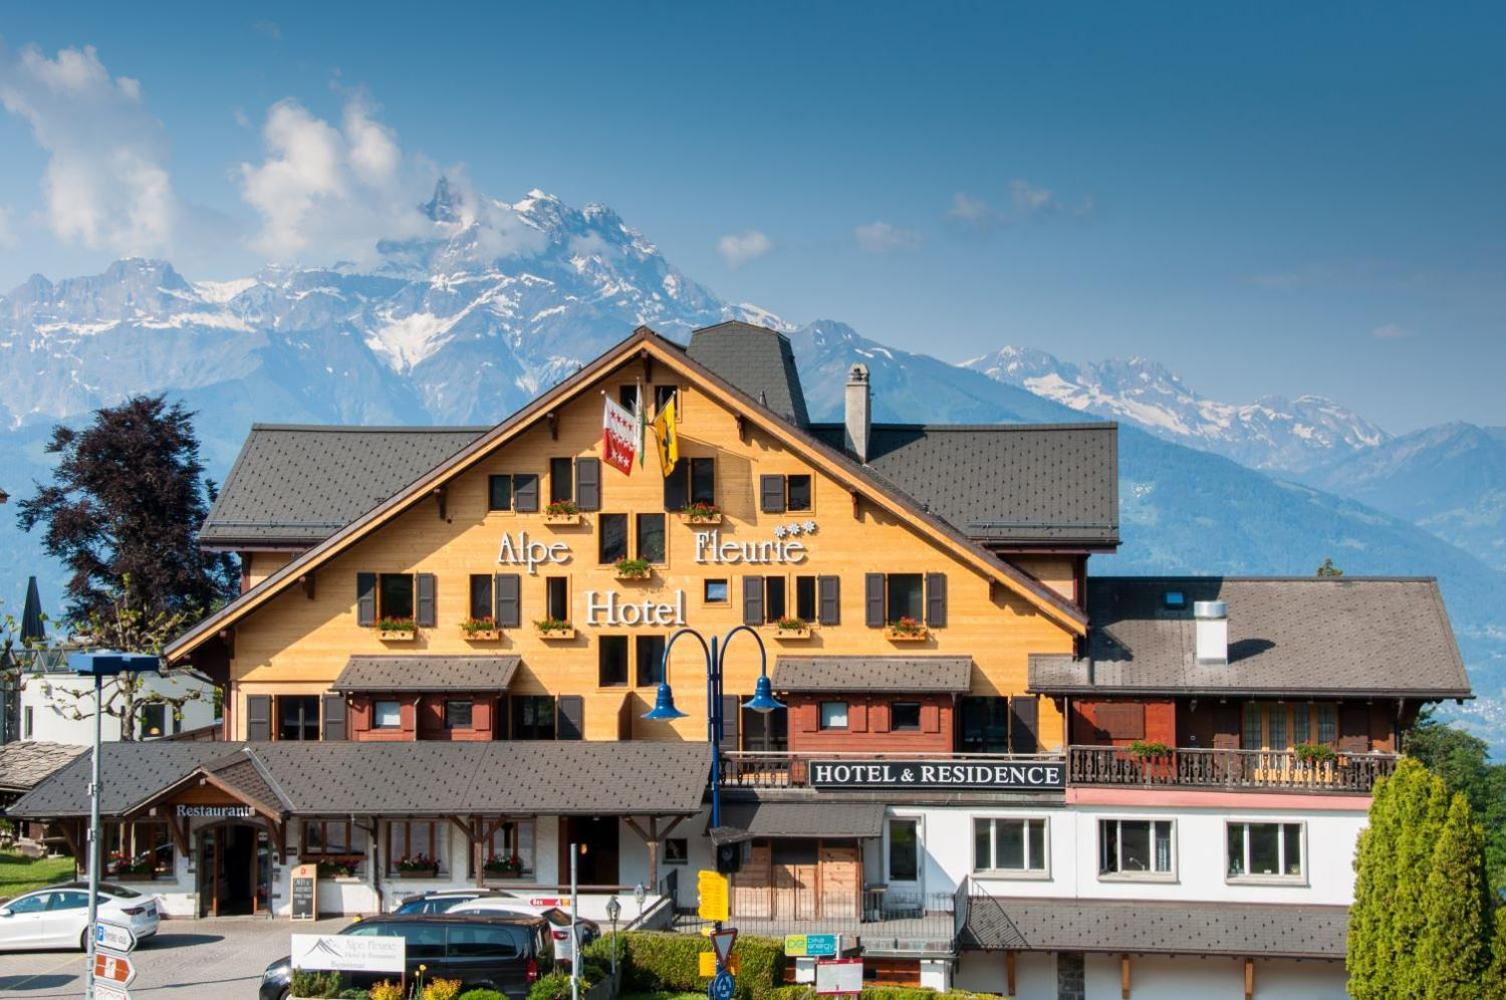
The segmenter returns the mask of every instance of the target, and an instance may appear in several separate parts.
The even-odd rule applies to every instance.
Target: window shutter
[[[722,697],[722,719],[723,723],[720,749],[725,752],[736,752],[739,748],[740,700],[737,695],[724,695]]]
[[[267,741],[271,739],[271,719],[272,697],[268,695],[247,695],[247,739],[251,741]]]
[[[437,627],[436,594],[436,579],[434,574],[421,573],[416,575],[415,583],[416,599],[416,624],[420,627]]]
[[[323,740],[328,741],[342,741],[348,739],[347,716],[347,705],[344,695],[337,693],[330,693],[323,696]]]
[[[539,508],[539,483],[537,474],[515,474],[513,478],[514,498],[514,510],[518,512],[537,512]]]
[[[783,475],[761,475],[760,480],[760,508],[762,512],[777,513],[785,513],[785,480]]]
[[[688,505],[688,496],[689,492],[688,479],[689,460],[681,459],[671,474],[664,479],[663,490],[665,511],[681,511]]]
[[[577,458],[576,463],[576,503],[582,511],[596,511],[600,509],[601,503],[600,460],[594,458]]]
[[[820,576],[818,580],[818,622],[822,625],[840,625],[840,576]]]
[[[885,596],[885,579],[884,574],[876,573],[865,574],[865,597],[866,625],[870,628],[882,628],[885,624],[884,616]]]
[[[375,573],[364,573],[357,573],[357,625],[369,627],[376,625],[376,595],[377,577]]]
[[[764,578],[760,576],[743,576],[743,602],[744,624],[755,626],[764,624]]]
[[[584,729],[583,715],[584,705],[583,695],[563,695],[558,698],[557,740],[582,740]]]
[[[521,626],[521,602],[520,598],[521,578],[519,574],[496,574],[494,578],[494,616],[496,624],[499,628],[516,628]]]
[[[945,627],[947,623],[947,579],[944,573],[932,573],[926,575],[926,624],[930,627]]]
[[[1038,698],[1034,696],[1017,696],[1010,699],[1011,720],[1010,733],[1010,749],[1011,753],[1030,754],[1038,752]]]
[[[1365,704],[1357,702],[1344,702],[1340,704],[1339,731],[1339,750],[1346,752],[1367,752],[1371,750],[1368,713]]]

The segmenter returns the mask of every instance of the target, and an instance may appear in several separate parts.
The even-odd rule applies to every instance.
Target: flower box
[[[812,635],[812,629],[809,623],[793,619],[777,622],[773,628],[773,635],[775,639],[783,641],[797,641],[810,639]]]
[[[924,642],[930,638],[929,630],[923,627],[917,630],[896,627],[891,625],[886,627],[884,631],[885,638],[892,642],[902,643],[909,642]]]
[[[576,639],[577,631],[573,626],[567,625],[563,627],[544,628],[536,625],[536,631],[539,638],[545,641],[567,641]]]
[[[483,618],[467,619],[461,623],[461,634],[466,641],[480,642],[500,641],[502,633],[490,616]]]
[[[399,868],[397,876],[401,878],[426,879],[438,877],[438,871],[437,866],[419,868]]]
[[[579,526],[582,522],[582,513],[545,513],[543,519],[545,524],[551,526]]]
[[[619,581],[641,581],[649,579],[653,574],[652,566],[643,559],[621,559],[615,565],[615,578]]]
[[[690,505],[681,512],[681,520],[685,523],[692,525],[718,525],[722,523],[723,517],[722,511],[716,505],[703,502],[699,502]]]
[[[379,638],[385,642],[410,642],[416,640],[417,632],[416,628],[409,628],[405,629],[379,629]]]
[[[639,582],[651,579],[653,573],[651,569],[646,570],[625,572],[618,572],[614,574],[616,580],[623,582]]]

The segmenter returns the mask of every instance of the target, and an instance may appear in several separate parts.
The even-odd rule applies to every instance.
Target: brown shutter
[[[885,575],[880,573],[870,573],[865,575],[865,598],[866,626],[870,628],[882,628],[886,624],[884,619],[885,601]]]
[[[1216,749],[1239,749],[1241,738],[1241,723],[1238,703],[1221,703],[1214,706],[1214,732],[1212,746]]]
[[[342,741],[348,739],[347,708],[345,697],[337,692],[323,695],[323,741]]]
[[[924,733],[940,733],[940,720],[941,716],[940,707],[934,703],[927,702],[920,706],[921,729]]]
[[[1345,752],[1366,752],[1370,751],[1369,713],[1363,702],[1341,702],[1340,706],[1338,750]]]
[[[601,486],[600,461],[595,458],[577,458],[575,467],[576,489],[576,503],[582,511],[598,511],[601,506]]]
[[[437,627],[436,590],[436,579],[434,574],[426,573],[418,573],[415,580],[416,602],[416,624],[420,627]]]
[[[1011,720],[1010,733],[1010,749],[1012,753],[1031,754],[1038,752],[1038,698],[1034,696],[1016,696],[1010,699]]]
[[[785,513],[785,478],[781,475],[761,475],[760,480],[760,510],[769,513]]]
[[[539,508],[539,483],[537,474],[515,474],[513,478],[514,500],[514,510],[518,512],[537,512]]]
[[[376,622],[376,597],[377,575],[373,573],[357,572],[357,625],[362,626],[374,626]]]
[[[822,625],[840,625],[840,576],[820,576],[818,580],[818,622]]]
[[[720,749],[725,752],[734,752],[739,750],[740,698],[735,695],[724,695],[722,697],[722,739],[720,745]]]
[[[557,740],[582,740],[584,731],[583,713],[584,709],[584,698],[579,695],[561,695],[557,701],[558,708],[557,717]]]
[[[743,576],[743,624],[755,626],[764,624],[764,578],[760,576]]]
[[[247,695],[247,739],[251,741],[269,741],[271,737],[271,723],[272,697],[268,695]]]
[[[495,574],[493,590],[494,598],[494,618],[498,628],[521,628],[521,602],[520,597],[521,579],[519,574]]]
[[[930,627],[945,627],[947,623],[947,579],[944,573],[932,573],[926,575],[926,624]]]
[[[1093,714],[1097,728],[1105,738],[1113,740],[1134,740],[1143,739],[1146,734],[1146,712],[1144,703],[1132,702],[1102,702],[1093,707]]]

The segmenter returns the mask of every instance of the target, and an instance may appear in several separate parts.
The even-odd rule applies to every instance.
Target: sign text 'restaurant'
[[[811,784],[816,787],[844,788],[958,788],[1000,790],[1047,790],[1065,788],[1064,764],[1057,762],[1018,761],[813,761],[808,765]]]

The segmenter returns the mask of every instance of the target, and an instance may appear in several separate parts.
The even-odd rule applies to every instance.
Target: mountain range
[[[603,205],[570,206],[538,190],[515,202],[463,197],[442,181],[424,208],[433,229],[421,238],[382,242],[375,265],[279,266],[233,281],[190,281],[164,261],[121,260],[99,274],[53,282],[36,275],[0,299],[0,486],[22,497],[47,473],[46,439],[53,423],[82,421],[91,410],[138,392],[166,391],[193,408],[207,466],[216,477],[227,471],[252,421],[475,424],[497,421],[641,323],[682,341],[693,328],[735,317],[778,328],[791,336],[813,418],[837,417],[847,370],[857,360],[869,365],[878,419],[917,422],[1057,422],[1109,417],[1120,420],[1122,550],[1094,561],[1094,572],[1271,573],[1309,575],[1326,556],[1350,572],[1438,575],[1480,699],[1454,713],[1506,755],[1506,576],[1501,543],[1506,497],[1506,434],[1458,425],[1398,437],[1318,396],[1234,405],[1205,400],[1163,366],[1137,359],[1076,366],[1030,349],[1006,348],[961,365],[874,342],[839,321],[821,320],[798,326],[754,306],[725,302],[672,266],[652,243]],[[0,598],[16,609],[28,572],[39,575],[48,606],[60,604],[63,574],[9,518],[0,518]]]

